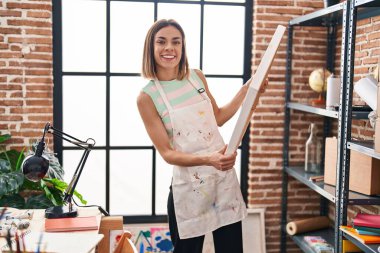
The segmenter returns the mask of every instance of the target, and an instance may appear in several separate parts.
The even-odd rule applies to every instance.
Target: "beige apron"
[[[221,171],[211,166],[198,166],[186,167],[174,166],[173,173],[172,187],[175,211],[179,235],[181,239],[190,238],[200,236],[213,231],[220,227],[234,223],[243,219],[247,213],[245,204],[243,200],[235,169],[231,169],[227,171]],[[206,154],[214,152],[221,149],[225,144],[219,132],[211,103],[205,91],[194,80],[190,78],[191,85],[200,92],[204,99],[198,103],[177,109],[173,109],[168,100],[158,80],[155,80],[155,84],[164,102],[168,109],[173,129],[173,148],[178,151],[195,154]]]

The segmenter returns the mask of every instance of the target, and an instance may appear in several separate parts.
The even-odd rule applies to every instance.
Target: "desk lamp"
[[[37,182],[43,178],[49,169],[49,161],[43,154],[45,146],[44,140],[46,133],[49,133],[73,144],[85,150],[72,178],[65,191],[63,201],[65,206],[56,206],[50,207],[45,210],[45,218],[62,218],[75,217],[78,215],[77,210],[72,203],[73,194],[89,154],[95,143],[94,139],[90,138],[85,141],[82,141],[59,130],[55,128],[48,122],[45,126],[42,138],[38,144],[34,155],[27,156],[23,161],[22,168],[23,173],[28,180],[35,182]]]

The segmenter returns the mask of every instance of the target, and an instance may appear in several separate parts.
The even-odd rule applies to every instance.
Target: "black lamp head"
[[[25,158],[22,165],[22,171],[26,178],[31,181],[36,182],[37,182],[43,178],[46,174],[49,168],[49,160],[43,156],[43,152],[45,147],[44,138],[44,136],[40,142],[39,142],[34,155],[30,155]]]
[[[36,182],[37,182],[43,178],[46,174],[49,168],[49,160],[47,159],[43,156],[39,156],[35,154],[27,157],[25,159],[22,165],[22,171],[26,178],[31,181]]]

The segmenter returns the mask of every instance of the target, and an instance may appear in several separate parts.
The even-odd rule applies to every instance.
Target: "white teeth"
[[[161,57],[168,59],[172,59],[176,56],[164,55]]]

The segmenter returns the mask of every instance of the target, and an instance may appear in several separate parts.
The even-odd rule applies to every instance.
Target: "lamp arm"
[[[75,145],[85,150],[84,152],[68,186],[65,191],[63,201],[71,206],[71,201],[76,187],[89,154],[91,150],[95,144],[95,139],[90,138],[85,141],[83,141],[68,134],[60,130],[55,128],[49,123],[46,123],[44,130],[44,134],[42,140],[47,132],[55,136]]]
[[[83,141],[68,134],[67,134],[62,131],[57,129],[50,125],[50,123],[45,124],[47,125],[49,124],[48,129],[45,125],[45,129],[44,134],[45,136],[45,131],[49,132],[51,134],[64,140],[81,148],[86,149],[91,149],[94,145],[95,147],[95,140],[91,138],[90,138],[85,141]],[[89,143],[90,140],[93,143]]]
[[[86,148],[79,163],[76,169],[68,186],[65,191],[63,201],[67,203],[71,204],[71,200],[74,193],[75,189],[80,177],[89,154],[91,150]]]

